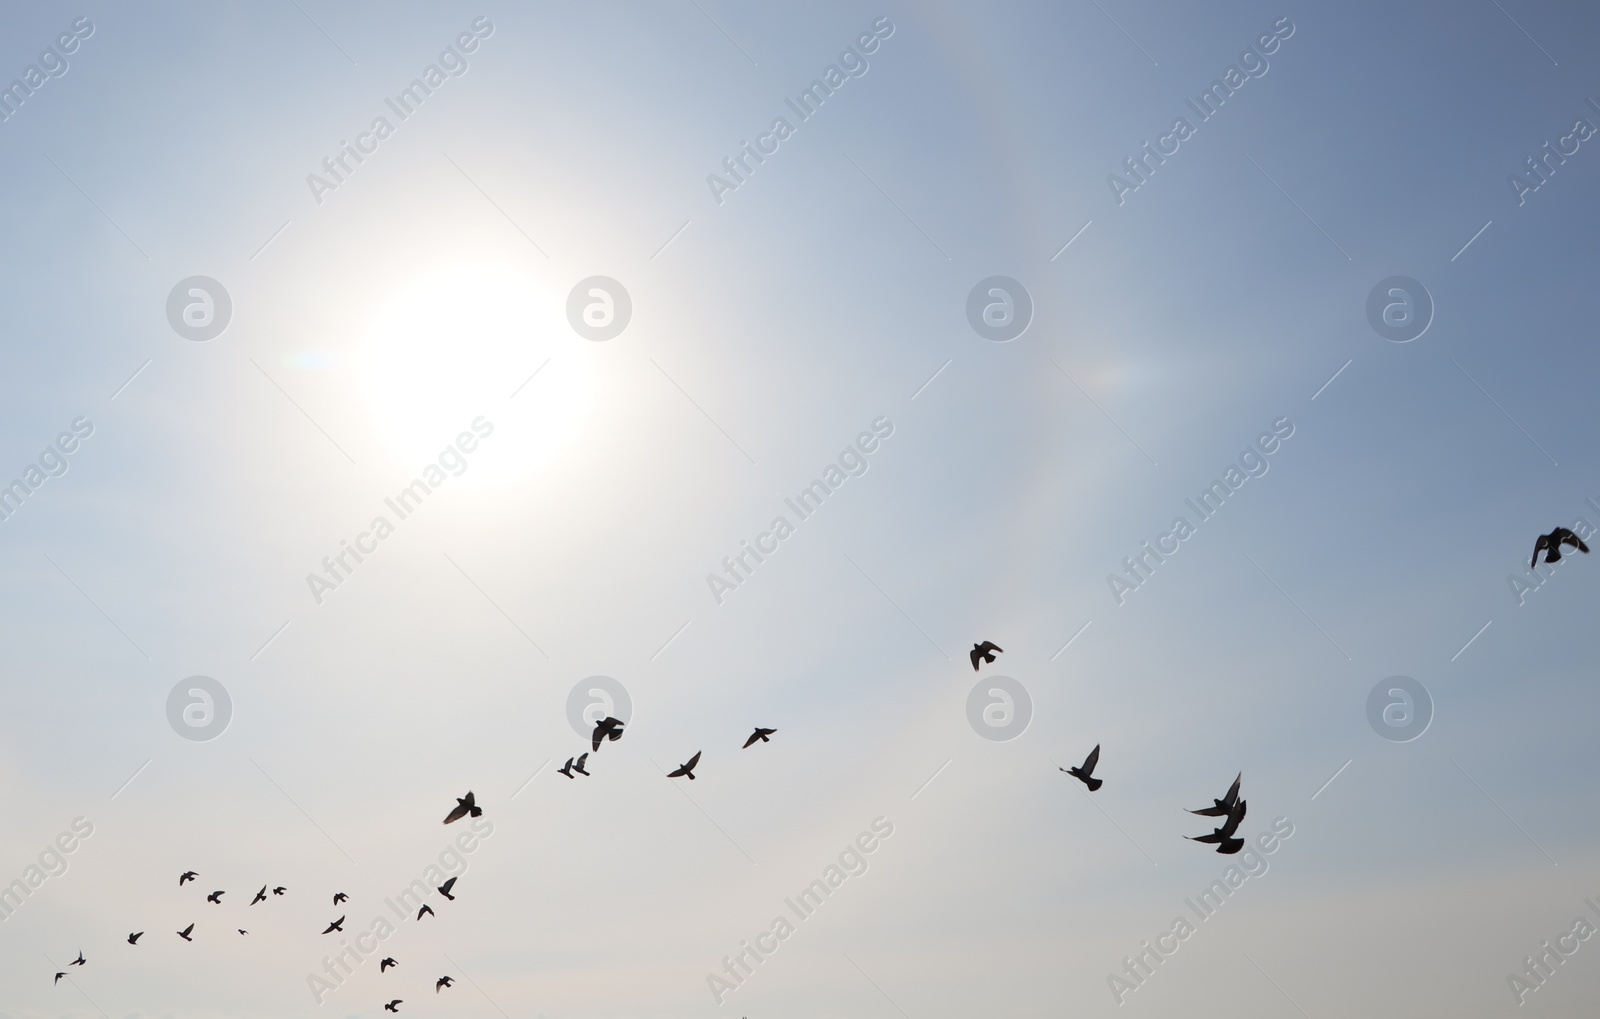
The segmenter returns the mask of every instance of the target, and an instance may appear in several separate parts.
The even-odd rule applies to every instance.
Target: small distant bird
[[[1210,835],[1198,837],[1187,837],[1192,840],[1204,843],[1214,843],[1218,845],[1217,852],[1224,855],[1236,854],[1243,848],[1244,840],[1233,836],[1246,814],[1247,802],[1241,799],[1235,806],[1234,811],[1229,813],[1225,822],[1221,827],[1215,829]]]
[[[136,945],[139,939],[143,934],[145,932],[139,932],[135,933],[130,933],[127,940],[130,945]]]
[[[343,915],[335,921],[331,922],[328,926],[322,933],[323,935],[336,931],[342,932],[342,925],[346,917]]]
[[[398,1012],[398,1005],[403,1003],[403,999],[395,999],[384,1005],[384,1009],[393,1012]]]
[[[1237,777],[1223,799],[1215,799],[1212,807],[1199,810],[1189,810],[1190,813],[1205,816],[1225,816],[1231,814],[1238,799],[1242,777],[1242,771]]]
[[[66,976],[66,972],[55,972],[55,978],[53,983],[59,983],[59,980]]]
[[[459,797],[457,806],[448,814],[443,823],[448,824],[469,815],[475,818],[482,814],[482,809],[475,804],[475,796],[470,790],[465,797]]]
[[[1099,759],[1101,747],[1097,744],[1085,760],[1082,766],[1068,769],[1059,769],[1084,782],[1090,792],[1098,790],[1103,785],[1103,780],[1092,777]]]
[[[1003,649],[991,642],[986,640],[980,644],[975,644],[969,656],[975,671],[979,671],[979,661],[992,664],[995,660],[995,652],[1003,653]]]
[[[266,898],[267,888],[265,883],[252,900],[250,904],[252,906]]]
[[[191,870],[181,874],[179,882],[180,886],[189,881],[196,879],[199,875],[195,872]]]
[[[624,725],[622,721],[610,716],[596,723],[592,738],[592,750],[597,752],[603,740],[609,738],[612,742],[621,738]]]
[[[693,769],[697,766],[702,752],[698,751],[687,762],[668,774],[669,778],[685,776],[693,781],[696,777],[693,773]]]
[[[742,748],[748,748],[758,741],[765,743],[769,741],[768,737],[776,732],[776,729],[769,728],[755,727],[753,732],[744,743]]]
[[[398,965],[397,961],[391,957],[386,957],[380,961],[380,974],[390,968]]]
[[[1530,568],[1537,565],[1540,552],[1548,550],[1545,562],[1550,565],[1561,560],[1561,545],[1570,545],[1587,554],[1590,550],[1588,546],[1570,529],[1563,527],[1557,527],[1548,534],[1542,535],[1537,538]]]
[[[187,941],[192,941],[192,937],[190,936],[194,928],[194,923],[192,923],[182,930],[177,932],[180,937]]]
[[[207,896],[207,901],[216,904],[220,904],[221,895],[225,894],[223,890],[217,890]]]
[[[451,890],[456,882],[457,878],[453,876],[436,889],[447,899],[454,901],[455,897],[451,894]]]
[[[589,753],[586,752],[578,757],[575,764],[573,766],[575,771],[579,774],[586,776],[591,775],[585,768],[585,763]]]
[[[76,959],[70,962],[69,965],[81,966],[86,964],[86,960],[83,954],[80,950]]]
[[[272,889],[272,893],[277,896],[281,896],[286,892],[286,888],[283,886],[277,886]]]
[[[347,900],[348,896],[342,892],[338,892],[333,897],[333,903],[338,904]]]
[[[419,910],[416,918],[419,922],[424,914],[431,915],[436,915],[429,905],[423,904]]]
[[[247,933],[248,932],[243,929],[238,929],[238,933],[241,935],[246,935]]]
[[[436,994],[442,988],[453,986],[453,978],[447,975],[439,978],[436,982]]]
[[[574,764],[574,759],[569,757],[563,766],[558,769],[558,773],[562,774],[571,779],[575,777],[572,772]]]

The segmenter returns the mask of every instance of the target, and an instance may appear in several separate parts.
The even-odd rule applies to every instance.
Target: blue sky
[[[94,29],[1,127],[1,481],[18,476],[78,418],[94,430],[0,527],[5,703],[0,735],[0,886],[18,878],[80,816],[94,829],[0,926],[0,1016],[369,1016],[382,1006],[472,1016],[1290,1015],[1587,1014],[1600,991],[1599,946],[1583,945],[1520,1005],[1508,979],[1599,897],[1592,557],[1575,556],[1521,603],[1512,589],[1539,532],[1600,518],[1590,379],[1600,137],[1586,140],[1522,203],[1507,178],[1581,119],[1600,128],[1597,14],[1577,3],[1229,4],[808,5],[361,6],[300,3],[16,9],[0,42],[1,85],[83,17]],[[318,1004],[309,980],[333,945],[319,930],[342,912],[359,931],[451,844],[439,818],[469,788],[492,824],[436,918],[400,922],[381,950]],[[1286,817],[1294,833],[1209,921],[1185,906],[1231,863],[1184,839],[1205,829],[1188,814],[1243,772],[1249,836]],[[705,180],[874,23],[885,33],[869,62],[719,205]],[[894,433],[720,605],[706,580],[880,417]],[[1294,434],[1121,605],[1106,581],[1280,418]],[[853,876],[720,1003],[708,980],[879,817],[894,827]],[[992,742],[968,724],[969,646],[987,638],[1033,702],[1023,735]],[[566,721],[569,692],[595,674],[627,688],[633,717],[576,782],[554,770],[585,746]],[[1367,322],[1368,292],[1392,275],[1421,281],[1435,307],[1425,334],[1391,343]],[[1368,691],[1399,674],[1427,688],[1434,718],[1419,739],[1391,743],[1367,722]],[[967,323],[968,292],[997,274],[1027,287],[1034,313],[1021,337],[993,343]],[[195,674],[223,684],[233,713],[220,737],[191,742],[168,724],[168,693]],[[227,288],[233,315],[214,340],[187,340],[166,319],[168,292],[196,274]],[[567,320],[568,292],[593,275],[625,286],[633,317],[613,340],[585,340]],[[1199,929],[1119,1005],[1108,976],[1186,912]],[[1186,104],[1278,25],[1271,63],[1202,124]],[[479,419],[491,430],[407,520],[385,507]],[[1120,206],[1106,177],[1183,115],[1195,130]],[[384,105],[477,23],[467,62],[402,123]],[[382,514],[395,529],[319,603],[306,579]],[[334,191],[316,195],[306,178],[382,115],[394,129]],[[1092,797],[1059,770],[1099,743],[1104,787]],[[692,785],[661,774],[703,750]],[[739,749],[753,725],[777,727],[772,743]],[[247,906],[263,881],[290,892]]]

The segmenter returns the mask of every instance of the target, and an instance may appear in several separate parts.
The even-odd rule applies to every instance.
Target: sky
[[[275,0],[253,4],[11,5],[0,40],[0,232],[0,546],[0,1018],[381,1016],[541,1017],[1374,1016],[1590,1015],[1600,994],[1600,753],[1596,558],[1528,567],[1534,539],[1553,528],[1600,529],[1592,290],[1600,212],[1600,12],[1579,3],[986,4],[351,4]],[[1238,773],[1251,851],[1226,857],[1190,840]],[[587,725],[615,710],[624,736],[591,751]],[[1100,746],[1097,792],[1060,772]],[[483,816],[439,823],[469,789]],[[968,649],[986,639],[1004,649],[974,672]],[[557,771],[586,750],[588,778]],[[694,780],[665,776],[699,752]]]

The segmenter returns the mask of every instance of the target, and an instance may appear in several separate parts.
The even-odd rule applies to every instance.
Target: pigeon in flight
[[[607,717],[596,723],[592,738],[592,750],[597,752],[603,740],[609,738],[612,742],[621,739],[624,722],[611,716]]]
[[[451,890],[456,882],[457,878],[453,876],[436,889],[447,899],[454,901],[455,897],[451,894]]]
[[[59,983],[59,980],[68,975],[64,972],[55,972],[55,978],[52,984]]]
[[[1240,799],[1221,827],[1215,829],[1210,835],[1198,837],[1187,837],[1192,840],[1204,843],[1214,843],[1218,845],[1217,852],[1224,855],[1236,854],[1243,848],[1244,840],[1233,836],[1246,814],[1247,802]]]
[[[207,901],[216,904],[220,904],[221,895],[225,894],[223,890],[217,890],[207,896]]]
[[[81,966],[86,964],[86,960],[83,954],[80,950],[76,959],[70,962],[69,965]]]
[[[453,978],[447,975],[439,978],[436,982],[436,995],[441,988],[453,986]]]
[[[348,896],[342,892],[338,892],[333,897],[333,903],[338,904],[347,900]]]
[[[247,933],[248,932],[243,929],[238,929],[238,933],[241,935],[246,935]]]
[[[969,656],[975,671],[979,671],[979,661],[992,664],[995,660],[995,653],[1004,651],[992,642],[986,640],[980,644],[975,644]]]
[[[1550,565],[1562,559],[1561,545],[1570,545],[1585,553],[1590,551],[1588,546],[1570,529],[1563,527],[1557,527],[1548,534],[1542,535],[1537,538],[1530,568],[1537,565],[1540,552],[1548,550],[1545,562]]]
[[[272,893],[277,896],[285,895],[286,889],[284,886],[277,886],[272,889]]]
[[[180,875],[180,879],[179,881],[180,887],[187,882],[195,879],[198,877],[197,873],[190,870]]]
[[[1103,785],[1103,780],[1092,777],[1098,763],[1101,747],[1097,744],[1080,767],[1075,767],[1068,769],[1059,769],[1084,782],[1090,792],[1098,790]]]
[[[184,929],[176,933],[186,941],[192,941],[191,934],[195,925],[192,923]]]
[[[398,965],[397,961],[391,957],[386,957],[380,961],[380,974],[390,968]]]
[[[585,769],[585,763],[589,753],[586,752],[578,757],[573,767],[577,774],[588,776],[591,774]]]
[[[1189,810],[1190,813],[1205,816],[1225,816],[1231,814],[1239,795],[1242,773],[1239,774],[1223,799],[1215,799],[1212,807],[1199,810]]]
[[[428,904],[423,904],[419,910],[416,918],[419,922],[424,914],[437,916]]]
[[[701,756],[701,752],[697,751],[687,762],[668,774],[669,778],[686,776],[692,781],[696,777],[693,773],[693,769],[697,766]]]
[[[575,777],[572,772],[574,764],[574,759],[569,757],[563,766],[558,769],[558,773],[562,774],[571,779]]]
[[[458,798],[458,805],[448,814],[443,823],[448,824],[469,815],[475,818],[482,814],[482,809],[475,804],[475,796],[470,790],[465,797]]]
[[[778,730],[769,728],[755,727],[753,732],[744,743],[742,748],[748,748],[758,741],[765,743],[769,741],[768,737]]]
[[[128,937],[128,943],[131,945],[136,945],[139,939],[143,934],[145,932],[138,932],[136,933],[131,933]]]
[[[342,925],[346,917],[343,915],[335,921],[331,922],[326,929],[322,932],[324,935],[336,931],[342,932]]]
[[[250,904],[252,906],[266,898],[267,886],[264,884],[261,889],[252,900]]]
[[[398,1012],[398,1005],[403,1003],[403,999],[395,999],[384,1005],[384,1009],[393,1012]]]

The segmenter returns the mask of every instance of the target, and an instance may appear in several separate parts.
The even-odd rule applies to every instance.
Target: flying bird
[[[286,888],[283,886],[277,886],[272,889],[272,893],[277,896],[281,896],[286,892]]]
[[[603,740],[609,738],[612,742],[621,739],[624,722],[611,716],[607,717],[596,723],[592,738],[592,750],[597,752]]]
[[[342,892],[338,892],[333,897],[333,903],[338,904],[347,900],[348,896]]]
[[[380,974],[390,968],[398,965],[397,961],[391,957],[386,957],[380,961]]]
[[[419,910],[416,918],[419,922],[424,914],[431,915],[436,915],[430,905],[424,904]]]
[[[238,933],[241,935],[246,935],[247,933],[248,932],[243,929],[238,929]]]
[[[455,897],[451,894],[451,890],[456,882],[457,877],[453,876],[436,889],[447,899],[454,901]]]
[[[69,965],[81,966],[85,964],[86,960],[83,954],[80,950],[76,959],[70,962]]]
[[[55,978],[52,984],[59,983],[59,980],[66,976],[66,972],[55,972]]]
[[[995,660],[995,652],[1003,653],[1003,649],[991,642],[986,640],[980,644],[975,644],[969,656],[975,671],[979,671],[979,661],[992,664]]]
[[[1058,769],[1084,782],[1090,792],[1098,790],[1103,785],[1103,780],[1092,777],[1098,763],[1101,747],[1097,744],[1080,767],[1075,767],[1068,769]]]
[[[436,982],[436,995],[441,988],[453,986],[453,977],[447,975],[439,978]]]
[[[1570,529],[1563,527],[1557,527],[1548,534],[1542,535],[1537,538],[1530,568],[1537,565],[1540,552],[1548,550],[1545,562],[1550,565],[1562,559],[1561,545],[1571,545],[1586,554],[1590,551],[1588,546]]]
[[[186,941],[192,941],[192,937],[190,936],[194,928],[194,923],[192,923],[184,929],[176,933]]]
[[[586,776],[591,775],[585,768],[585,763],[589,753],[586,752],[578,757],[575,764],[573,766],[575,771],[579,774]]]
[[[225,894],[223,890],[217,890],[207,896],[207,901],[216,904],[220,904],[221,895]]]
[[[198,877],[197,873],[190,870],[181,874],[179,882],[180,887],[187,882],[195,879]]]
[[[252,906],[266,898],[267,890],[265,883],[252,900],[250,904]]]
[[[342,932],[342,925],[346,917],[343,915],[335,921],[331,922],[328,926],[322,933],[323,935],[336,931]]]
[[[443,823],[448,824],[469,815],[475,818],[482,814],[482,809],[475,804],[475,796],[470,790],[465,797],[458,798],[458,805],[448,814]]]
[[[139,939],[143,934],[145,932],[139,932],[135,933],[130,933],[127,940],[130,945],[136,945]]]
[[[668,774],[668,778],[687,776],[691,781],[697,777],[693,774],[693,770],[697,765],[701,756],[701,752],[697,751],[687,762]]]
[[[1238,798],[1242,776],[1242,771],[1237,777],[1223,799],[1215,799],[1212,807],[1199,810],[1189,810],[1190,813],[1205,816],[1225,816],[1231,813]]]
[[[753,732],[744,743],[742,748],[748,748],[758,741],[763,742],[769,742],[768,737],[778,730],[769,728],[755,727]]]
[[[1243,848],[1244,840],[1233,836],[1246,814],[1247,802],[1240,799],[1221,827],[1217,828],[1209,835],[1198,837],[1187,837],[1194,841],[1205,843],[1214,843],[1218,845],[1217,852],[1224,855],[1236,854]]]
[[[574,764],[574,759],[569,757],[563,766],[558,769],[558,773],[562,774],[571,779],[575,777],[572,772]]]
[[[398,1005],[403,1003],[403,999],[395,999],[384,1005],[384,1009],[393,1012],[398,1012]]]

